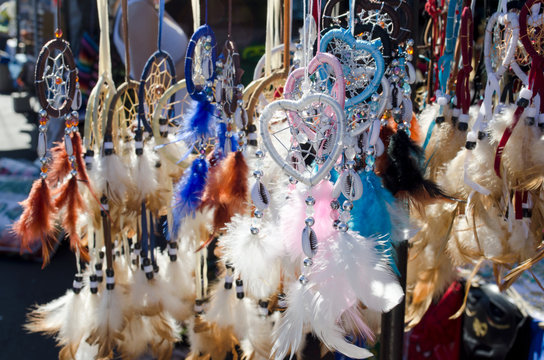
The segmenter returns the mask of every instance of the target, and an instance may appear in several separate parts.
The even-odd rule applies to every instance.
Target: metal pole
[[[382,315],[380,351],[380,360],[402,360],[403,354],[404,325],[405,309],[405,298],[403,301],[390,311]],[[406,288],[407,257],[408,255],[408,240],[406,239],[395,246],[396,254],[397,266],[401,276],[399,280],[404,292]]]

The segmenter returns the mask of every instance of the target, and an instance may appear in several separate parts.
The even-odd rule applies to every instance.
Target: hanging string
[[[355,24],[355,2],[354,0],[350,0],[350,22],[349,24],[352,35],[356,35],[354,34]]]
[[[99,52],[99,76],[106,76],[110,81],[111,77],[111,60],[110,53],[109,32],[109,28],[108,5],[107,0],[97,0],[100,33]]]
[[[274,24],[273,20],[274,12],[274,0],[268,0],[267,5],[266,33],[265,52],[265,76],[269,76],[271,72],[271,54],[273,46],[272,46],[274,34],[273,35]]]
[[[122,16],[123,14],[122,20],[125,50],[125,81],[128,83],[130,80],[130,54],[129,47],[128,24],[128,0],[122,0]]]
[[[193,30],[194,32],[199,28],[200,24],[200,1],[198,0],[191,0],[192,9],[193,17]]]
[[[56,25],[56,29],[59,30],[60,30],[61,26],[60,27],[61,21],[61,17],[60,19],[61,13],[61,0],[57,0],[57,8]],[[59,33],[62,34],[62,32]]]
[[[228,5],[228,29],[227,36],[230,40],[231,36],[232,20],[232,0],[229,0]]]
[[[205,0],[205,24],[209,23],[208,22],[208,0]]]
[[[159,5],[159,13],[158,32],[158,44],[157,42],[158,51],[161,52],[162,46],[162,29],[163,25],[164,9],[164,0],[160,0]]]
[[[284,47],[283,62],[284,70],[287,71],[289,70],[290,56],[290,0],[284,0]]]

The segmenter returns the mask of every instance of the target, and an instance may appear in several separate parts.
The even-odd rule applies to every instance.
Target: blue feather
[[[203,101],[201,102],[197,102],[196,106],[190,114],[186,118],[180,137],[186,142],[188,146],[192,146],[199,140],[206,140],[215,136],[215,129],[216,131],[215,120],[216,117],[215,112],[215,105],[207,101]]]
[[[200,206],[207,179],[208,169],[207,159],[197,158],[192,163],[191,167],[175,186],[172,204],[173,223],[172,232],[169,237],[169,241],[176,239],[182,222],[185,217],[190,215],[194,216],[197,209]]]
[[[389,207],[395,203],[395,199],[391,193],[381,185],[381,181],[373,171],[364,172],[361,178],[363,185],[363,196],[358,200],[354,202],[354,206],[351,212],[351,220],[349,224],[349,228],[360,233],[363,237],[378,236],[380,240],[376,244],[375,248],[387,258],[394,272],[399,274],[398,270],[393,257],[392,239],[391,236],[393,228]]]
[[[394,197],[388,190],[384,188],[379,177],[373,171],[367,172],[366,171],[361,174],[361,178],[363,185],[363,196],[358,200],[353,202],[353,208],[351,211],[351,219],[348,225],[350,229],[365,237],[378,236],[379,240],[375,246],[378,251],[383,254],[388,261],[393,271],[397,274],[399,273],[393,257],[392,239],[393,227],[394,226],[391,214],[389,210],[396,207],[396,201]],[[331,181],[335,182],[340,175],[335,171],[331,171]],[[347,199],[341,194],[338,200],[341,204]]]

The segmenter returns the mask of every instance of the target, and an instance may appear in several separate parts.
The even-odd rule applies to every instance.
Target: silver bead
[[[70,155],[68,159],[69,159],[70,162],[74,162],[76,159],[77,158],[73,155]]]
[[[40,157],[40,161],[41,165],[46,165],[48,161],[46,157],[42,157],[41,159]]]
[[[299,280],[299,281],[302,285],[306,285],[308,282],[308,280],[306,276],[304,275],[300,275]]]
[[[401,109],[397,107],[392,110],[393,115],[397,115],[401,114]]]
[[[315,219],[312,217],[308,217],[305,219],[305,223],[306,225],[311,227],[312,226],[315,224]]]
[[[223,65],[222,61],[218,60],[217,62],[216,60],[216,67],[221,68],[223,67]]]
[[[398,82],[400,78],[398,77],[400,76],[394,75],[393,74],[390,78],[392,82],[396,83],[397,82]]]
[[[317,164],[320,165],[324,164],[325,160],[325,158],[323,157],[319,157],[319,156],[315,158]]]
[[[347,232],[348,228],[347,224],[343,222],[339,222],[337,226],[338,231],[343,232]]]
[[[394,67],[399,65],[399,61],[397,59],[393,59],[395,60],[392,60],[391,65]]]
[[[259,210],[255,210],[254,212],[254,216],[259,219],[263,217],[263,212]]]
[[[377,93],[373,93],[371,97],[371,100],[374,102],[378,102],[379,100],[379,95]]]
[[[311,195],[306,198],[305,202],[307,206],[311,206],[315,205],[315,200]]]
[[[39,132],[45,133],[47,130],[47,126],[45,125],[39,125]]]
[[[71,118],[74,119],[74,120],[79,118],[79,114],[78,112],[74,110],[74,111],[71,112]]]
[[[252,226],[250,229],[252,235],[257,235],[259,232],[259,228],[255,227]]]
[[[265,154],[264,153],[261,149],[258,149],[255,153],[256,158],[260,159],[264,158]]]
[[[293,185],[297,184],[298,182],[298,180],[291,176],[289,178],[289,183]]]
[[[244,131],[239,131],[237,134],[239,138],[240,139],[244,139],[246,135]]]
[[[208,95],[206,98],[206,99],[208,102],[212,102],[214,100],[213,95]]]
[[[238,84],[236,87],[236,88],[239,92],[243,92],[244,88],[244,85],[242,84]],[[242,104],[244,103],[240,100],[238,101],[243,103]]]
[[[47,117],[47,111],[44,109],[39,110],[39,114],[38,112],[40,118],[44,118]]]
[[[73,177],[77,175],[77,172],[74,168],[72,171],[71,169],[70,175],[73,176]]]
[[[65,127],[64,132],[65,135],[69,135],[71,132],[71,128]]]
[[[414,46],[414,40],[412,39],[408,39],[407,42],[407,46],[411,46],[410,47]]]
[[[353,208],[353,203],[349,201],[347,201],[347,200],[343,202],[342,207],[344,211],[351,211]]]
[[[261,170],[255,170],[253,173],[254,178],[258,179],[262,178],[263,174],[263,171]]]
[[[355,165],[355,161],[354,160],[350,160],[346,162],[346,165],[348,169],[353,169]]]
[[[237,102],[237,106],[241,108],[242,108],[244,104],[243,105],[243,100],[238,100]]]
[[[332,208],[334,210],[338,210],[340,208],[340,204],[338,200],[336,199],[335,199],[330,202],[331,209]]]
[[[41,172],[40,175],[41,179],[46,179],[47,177],[47,173],[43,172]]]
[[[405,59],[408,61],[412,61],[413,57],[414,56],[410,54],[406,54]]]
[[[313,262],[311,258],[305,258],[303,261],[303,263],[305,267],[309,267],[313,265]]]

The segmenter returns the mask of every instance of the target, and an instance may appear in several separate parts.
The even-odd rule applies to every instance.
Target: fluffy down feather
[[[128,192],[129,196],[127,206],[131,209],[138,211],[141,206],[141,202],[145,200],[156,191],[158,185],[156,164],[158,159],[152,148],[146,145],[142,155],[133,155],[131,158],[131,166],[132,188],[130,188]]]
[[[128,188],[135,186],[131,184],[130,172],[126,165],[116,153],[101,157],[99,164],[99,170],[104,182],[104,188],[99,192],[107,194],[108,200],[117,205],[121,205],[125,197]]]
[[[236,215],[227,226],[227,230],[224,235],[219,238],[219,243],[222,247],[224,258],[231,262],[235,268],[236,274],[239,274],[244,281],[244,287],[246,292],[257,299],[267,299],[277,290],[280,280],[280,273],[281,257],[284,252],[281,239],[278,236],[277,228],[274,223],[269,222],[261,223],[263,226],[257,235],[253,235],[250,230],[252,219],[249,215]]]
[[[271,352],[275,360],[282,360],[290,353],[290,360],[300,348],[303,339],[305,323],[308,322],[311,316],[311,307],[313,295],[309,285],[303,286],[297,280],[289,285],[286,296],[288,307],[279,321],[277,326],[274,330],[273,335],[275,340]]]
[[[342,303],[341,312],[356,304],[357,299],[369,308],[375,310],[385,312],[389,311],[401,301],[404,295],[397,278],[389,268],[383,263],[374,246],[376,240],[371,238],[365,238],[353,232],[349,231],[344,233],[338,232],[321,242],[310,275],[318,286],[319,291],[327,303],[333,304],[337,309]],[[342,287],[345,291],[339,291]]]
[[[172,203],[173,223],[172,233],[170,236],[171,240],[177,238],[181,223],[184,219],[190,215],[194,217],[197,210],[201,203],[203,194],[205,187],[208,174],[208,166],[205,158],[196,158],[187,172],[175,186]]]
[[[98,345],[98,357],[106,357],[110,356],[118,341],[123,340],[122,331],[126,323],[125,312],[125,307],[127,303],[126,295],[120,286],[115,286],[114,290],[107,290],[100,294],[99,303],[91,317],[95,320],[90,327],[90,334],[86,341],[93,345]]]
[[[201,102],[197,102],[192,112],[186,116],[183,128],[179,136],[181,140],[185,141],[185,142],[189,148],[200,139],[207,139],[215,135],[215,105],[207,101],[203,101]]]

